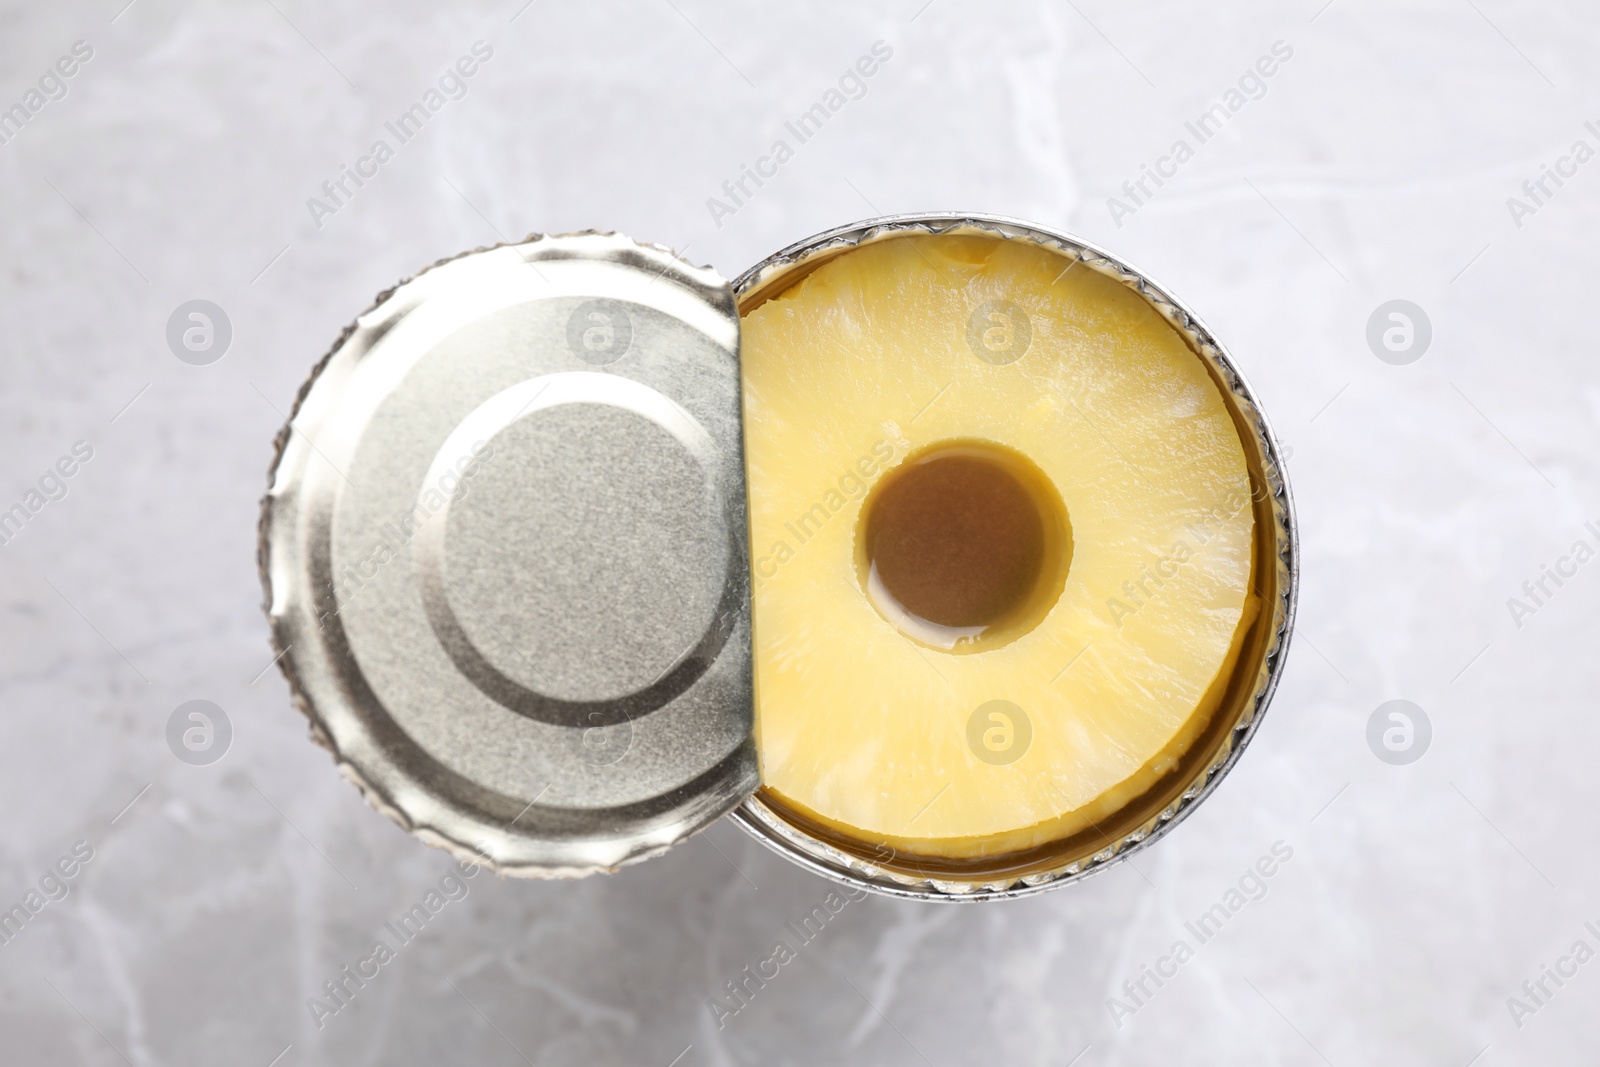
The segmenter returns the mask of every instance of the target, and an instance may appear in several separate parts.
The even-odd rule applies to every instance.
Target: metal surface
[[[855,246],[910,233],[974,232],[1041,246],[1121,282],[1147,300],[1210,366],[1243,431],[1247,460],[1265,488],[1266,501],[1257,505],[1258,521],[1267,516],[1274,541],[1269,547],[1277,594],[1266,605],[1266,644],[1262,655],[1236,668],[1246,683],[1244,700],[1218,713],[1233,719],[1215,754],[1180,784],[1182,791],[1126,832],[1082,849],[1083,853],[1021,871],[1010,869],[942,876],[911,869],[890,851],[839,848],[805,829],[757,791],[730,817],[766,846],[822,876],[889,896],[918,900],[977,901],[1024,897],[1078,881],[1121,861],[1153,843],[1194,810],[1238,760],[1255,731],[1281,677],[1295,616],[1299,559],[1294,507],[1276,436],[1231,357],[1193,312],[1137,269],[1100,248],[1073,236],[1007,217],[962,213],[891,215],[839,227],[795,243],[749,269],[733,283],[742,305],[782,290],[831,256]]]
[[[446,260],[387,293],[349,328],[303,389],[279,444],[261,520],[261,566],[279,661],[316,737],[377,809],[432,843],[511,875],[572,877],[654,856],[731,809],[757,785],[751,726],[748,575],[735,303],[728,284],[709,269],[690,267],[665,250],[606,233],[535,238]]]

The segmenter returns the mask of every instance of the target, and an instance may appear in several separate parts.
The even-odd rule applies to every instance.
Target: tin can
[[[1243,442],[1251,482],[1256,534],[1255,571],[1261,578],[1264,610],[1253,624],[1226,695],[1212,721],[1158,785],[1108,819],[1072,837],[1017,855],[974,861],[941,861],[901,855],[891,848],[850,841],[791,810],[764,789],[757,789],[730,817],[763,844],[821,876],[888,896],[925,900],[972,901],[1019,898],[1078,881],[1130,857],[1167,833],[1211,793],[1240,757],[1259,724],[1281,676],[1294,621],[1298,584],[1298,547],[1293,502],[1279,444],[1266,417],[1231,357],[1196,315],[1143,272],[1101,248],[1073,236],[1008,217],[967,213],[917,213],[883,216],[832,229],[790,245],[747,270],[733,283],[742,314],[779,294],[834,257],[864,244],[914,234],[972,233],[1025,242],[1111,277],[1139,295],[1168,321],[1205,365],[1224,398]]]
[[[970,901],[1016,898],[1070,883],[1124,859],[1166,833],[1214,789],[1253,735],[1281,674],[1296,607],[1297,555],[1292,501],[1275,437],[1234,363],[1198,318],[1138,270],[1080,239],[1005,217],[955,213],[888,216],[824,232],[771,255],[730,284],[661,248],[603,232],[537,237],[448,259],[379,296],[311,374],[278,441],[260,527],[260,568],[278,661],[312,733],[373,806],[430,844],[510,876],[569,877],[609,870],[656,855],[726,814],[764,844],[814,873],[877,893],[911,899]],[[739,317],[845,250],[909,234],[967,232],[1026,242],[1113,278],[1149,302],[1205,364],[1239,430],[1254,491],[1255,562],[1264,609],[1251,628],[1221,707],[1173,769],[1146,793],[1088,831],[1022,854],[972,861],[936,861],[854,843],[804,818],[761,787],[752,733],[750,590],[738,361]]]

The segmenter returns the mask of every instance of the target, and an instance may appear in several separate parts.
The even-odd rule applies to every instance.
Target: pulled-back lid
[[[314,732],[373,805],[419,836],[508,874],[585,875],[658,853],[730,810],[758,785],[753,740],[746,512],[741,443],[738,316],[730,285],[714,272],[617,235],[588,233],[532,239],[447,260],[388,292],[348,330],[309,380],[281,437],[261,520],[261,564],[279,661]]]

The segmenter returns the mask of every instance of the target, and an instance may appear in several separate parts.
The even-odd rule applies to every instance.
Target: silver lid
[[[279,660],[315,735],[376,808],[430,842],[509,874],[571,877],[656,855],[736,806],[759,782],[751,731],[752,695],[736,301],[718,274],[617,235],[588,233],[533,239],[449,259],[386,293],[348,329],[305,386],[279,442],[261,523],[261,566]]]

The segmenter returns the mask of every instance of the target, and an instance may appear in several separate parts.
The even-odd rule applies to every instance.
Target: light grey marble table
[[[1593,9],[1502,1],[1171,4],[905,2],[765,7],[710,1],[317,4],[302,0],[72,0],[0,10],[1,108],[0,195],[0,511],[23,506],[0,545],[0,905],[40,905],[0,946],[0,1063],[24,1065],[699,1064],[1547,1064],[1593,1062],[1600,988],[1600,862],[1595,859],[1600,503],[1600,381],[1587,287],[1599,256],[1600,24]],[[255,521],[272,439],[310,366],[373,294],[440,256],[531,232],[602,228],[665,244],[730,276],[792,239],[871,214],[945,207],[1008,213],[1079,233],[1128,257],[1193,305],[1235,352],[1289,447],[1305,553],[1299,634],[1278,699],[1247,756],[1205,808],[1152,850],[1082,885],[1014,904],[956,907],[853,901],[735,1016],[707,1005],[830,888],[724,825],[621,875],[558,885],[475,879],[337,1013],[318,1019],[306,1003],[448,873],[448,862],[369,810],[307,738],[269,653],[255,568]],[[198,698],[225,708],[234,734],[225,757],[202,767],[176,760],[165,735],[174,708]],[[233,333],[223,359],[191,366],[168,348],[168,317],[194,298],[220,305]],[[1399,698],[1422,708],[1432,729],[1424,757],[1402,766],[1376,756],[1367,728],[1379,705]],[[1390,300],[1412,301],[1431,328],[1396,351],[1368,344],[1369,320]],[[782,138],[794,150],[763,186],[725,192]],[[842,87],[844,103],[802,144],[785,125]],[[860,89],[840,77],[878,42],[892,54]],[[477,46],[471,78],[440,79]],[[1277,845],[1271,878],[1248,874]]]

